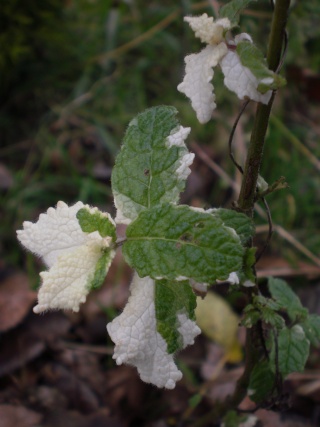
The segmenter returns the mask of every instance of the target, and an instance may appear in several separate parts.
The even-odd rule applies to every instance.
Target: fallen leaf
[[[0,283],[0,332],[6,331],[18,325],[25,317],[36,300],[36,292],[31,291],[29,282],[27,276],[21,273],[17,273],[9,276]]]
[[[70,323],[66,317],[61,313],[48,313],[41,318],[37,315],[31,314],[25,322],[16,328],[4,333],[1,337],[0,368],[0,377],[11,373],[15,370],[23,366],[28,362],[39,356],[49,345],[56,345],[57,337],[62,337],[66,334],[70,327]]]
[[[30,410],[22,406],[4,405],[0,405],[0,427],[34,427],[39,424],[42,420],[42,415],[36,412]]]

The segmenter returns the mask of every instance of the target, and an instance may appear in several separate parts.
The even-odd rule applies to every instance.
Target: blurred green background
[[[15,232],[25,220],[35,220],[39,214],[60,200],[70,203],[80,200],[113,212],[110,178],[112,167],[128,122],[138,113],[151,106],[162,104],[174,105],[179,111],[181,124],[192,127],[190,142],[225,171],[234,182],[241,182],[227,154],[228,135],[241,105],[240,101],[222,85],[222,76],[218,70],[214,77],[218,108],[209,124],[200,126],[188,101],[176,88],[183,76],[183,60],[185,55],[199,50],[201,44],[181,18],[185,15],[206,13],[215,14],[219,2],[209,1],[128,0],[124,1],[94,0],[11,0],[0,5],[0,204],[1,264],[9,267],[24,266],[31,272],[35,267],[34,258],[23,251],[16,242]],[[317,257],[320,246],[320,165],[319,160],[320,66],[320,26],[316,23],[320,13],[319,0],[293,2],[289,25],[289,45],[283,72],[289,83],[277,96],[267,139],[262,174],[269,184],[284,175],[291,187],[269,196],[270,208],[275,222],[283,227]],[[225,182],[198,158],[194,167],[194,178],[190,178],[190,189],[183,201],[206,206],[228,206],[237,196]],[[249,32],[260,48],[265,52],[271,15],[270,3],[266,0],[260,0],[247,10],[241,19],[241,30]],[[250,133],[255,105],[250,105],[235,136],[234,151],[239,160],[243,158]],[[283,248],[285,256],[294,263],[302,254],[281,238],[276,236],[271,247],[276,254]],[[265,220],[257,219],[258,223],[265,224]]]

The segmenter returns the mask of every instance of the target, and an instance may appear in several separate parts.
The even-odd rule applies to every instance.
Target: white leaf
[[[213,69],[228,52],[227,45],[223,42],[216,46],[207,45],[199,54],[191,54],[185,58],[186,68],[186,73],[182,83],[178,84],[178,90],[186,95],[191,101],[192,106],[196,113],[200,123],[207,123],[211,118],[213,110],[216,108],[215,100],[215,96],[213,92],[213,86],[211,82],[214,74]]]
[[[101,257],[105,254],[105,264],[101,268],[107,271],[114,255],[114,251],[109,249],[106,257],[106,251],[112,241],[111,237],[101,237],[98,231],[87,233],[83,232],[76,215],[78,211],[84,207],[94,214],[98,209],[92,208],[79,202],[70,207],[60,201],[55,208],[49,208],[46,214],[41,214],[37,223],[23,222],[23,230],[18,230],[17,235],[20,242],[28,249],[42,258],[50,270],[41,273],[42,283],[38,295],[38,304],[33,311],[37,313],[50,309],[71,309],[78,312],[80,303],[84,302],[89,291],[93,280],[97,264]],[[107,217],[112,221],[107,213]]]
[[[88,235],[83,233],[76,217],[77,212],[85,206],[82,202],[78,202],[69,208],[64,202],[59,201],[56,208],[49,207],[46,214],[41,214],[38,221],[34,223],[26,221],[23,224],[23,230],[18,230],[17,235],[20,242],[29,250],[42,258],[46,265],[50,267],[56,262],[58,255],[65,253],[84,244],[88,241]]]
[[[178,369],[174,362],[173,355],[167,353],[167,345],[164,339],[157,331],[155,312],[154,295],[155,282],[149,277],[141,278],[135,272],[130,289],[131,295],[126,306],[121,314],[110,323],[107,326],[108,333],[115,344],[114,355],[113,357],[118,365],[125,363],[136,367],[142,380],[147,383],[151,383],[159,387],[164,387],[168,389],[173,389],[177,381],[182,378],[182,374]],[[178,331],[182,334],[184,346],[193,343],[195,337],[200,331],[198,327],[182,313],[178,317],[180,325]]]
[[[270,90],[264,94],[260,93],[257,89],[258,85],[261,83],[252,73],[249,68],[243,66],[237,53],[234,51],[229,50],[227,54],[221,59],[220,64],[221,68],[225,77],[224,79],[224,83],[227,88],[235,93],[240,100],[247,98],[264,104],[268,103],[273,92]]]
[[[76,312],[79,311],[79,305],[85,301],[90,290],[97,264],[102,255],[103,246],[102,243],[91,242],[68,253],[59,256],[56,262],[49,271],[39,273],[43,281],[38,293],[38,303],[33,310],[36,314],[51,309],[70,309]],[[105,275],[108,270],[115,253],[114,251],[110,251],[108,261],[105,266]]]
[[[223,18],[218,20],[214,22],[214,18],[209,16],[205,13],[198,17],[185,17],[184,21],[188,22],[190,26],[195,33],[196,37],[200,38],[201,41],[205,43],[215,45],[220,43],[223,39],[223,35],[224,31],[229,30],[231,26],[231,24],[228,18]]]

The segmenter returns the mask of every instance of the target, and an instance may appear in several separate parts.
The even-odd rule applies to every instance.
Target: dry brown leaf
[[[32,314],[28,318],[24,324],[2,335],[1,340],[0,365],[0,376],[8,375],[15,370],[23,366],[28,362],[39,356],[47,347],[47,344],[56,345],[57,339],[64,336],[69,329],[70,323],[62,313],[48,313],[42,317]]]
[[[104,408],[99,410],[93,414],[86,416],[74,411],[65,411],[57,409],[48,416],[46,421],[43,425],[43,427],[97,427],[124,427],[125,425],[118,420],[110,417],[108,409]]]
[[[27,276],[21,273],[17,273],[8,277],[0,283],[0,332],[6,331],[18,325],[24,318],[29,311],[36,299],[36,292],[31,291],[29,282]]]
[[[36,412],[30,410],[22,406],[4,405],[0,405],[0,427],[34,427],[39,424],[42,420],[42,415]]]

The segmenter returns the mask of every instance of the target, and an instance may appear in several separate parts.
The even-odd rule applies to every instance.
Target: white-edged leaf
[[[46,214],[41,214],[37,223],[24,222],[22,230],[17,231],[18,238],[25,247],[43,258],[50,270],[40,274],[42,282],[38,295],[38,305],[34,307],[34,312],[38,313],[51,309],[71,309],[78,312],[80,303],[84,302],[89,291],[93,288],[99,287],[102,283],[113,258],[115,251],[110,247],[115,237],[115,225],[109,214],[105,214],[80,202],[70,207],[63,202],[58,202],[57,207],[48,209]],[[77,217],[79,213],[80,223]]]
[[[252,74],[256,79],[258,83],[257,88],[258,92],[265,95],[270,94],[270,91],[277,89],[282,86],[286,83],[285,79],[268,68],[268,64],[261,51],[251,42],[247,40],[240,35],[236,37],[236,45],[237,43],[236,51],[239,57],[241,63],[245,68],[249,69]],[[260,101],[266,103],[268,102]],[[267,100],[267,97],[264,99]]]
[[[155,281],[155,309],[157,326],[157,330],[165,340],[167,344],[167,349],[168,353],[173,353],[185,347],[192,342],[196,332],[200,333],[200,330],[195,323],[195,319],[196,297],[188,281],[184,281],[176,282],[163,279]]]
[[[23,230],[17,230],[17,236],[22,245],[35,254],[41,257],[47,266],[50,267],[56,262],[58,256],[86,243],[91,240],[91,236],[83,232],[76,217],[77,212],[85,206],[82,202],[78,202],[70,207],[60,200],[55,208],[50,207],[45,214],[41,214],[37,222],[33,223],[26,221],[23,224]]]
[[[100,287],[107,273],[115,253],[115,251],[107,249],[92,242],[89,244],[83,245],[73,251],[67,253],[59,256],[55,264],[47,271],[40,273],[42,283],[38,293],[38,303],[33,309],[35,313],[40,313],[52,309],[69,309],[77,312],[81,303],[85,302],[88,293],[94,288]]]
[[[223,42],[216,46],[208,45],[199,53],[189,55],[185,57],[185,62],[186,66],[185,71],[185,75],[183,81],[178,85],[177,89],[184,94],[191,100],[191,104],[196,113],[198,119],[200,123],[206,123],[212,118],[212,113],[216,107],[215,100],[215,96],[213,90],[213,86],[211,82],[214,74],[213,68],[217,65],[223,56],[227,54],[227,45]]]
[[[247,98],[267,105],[273,92],[269,91],[263,94],[258,91],[258,87],[260,82],[254,75],[249,68],[243,65],[237,52],[229,50],[227,54],[221,59],[220,64],[224,77],[224,83],[227,88],[232,91],[242,100]]]
[[[115,344],[114,355],[113,357],[118,365],[125,363],[136,367],[142,380],[147,383],[151,383],[159,387],[164,387],[168,389],[173,389],[177,381],[182,378],[182,374],[178,369],[174,362],[173,355],[168,353],[167,348],[167,343],[157,330],[157,325],[155,311],[155,281],[148,277],[141,278],[135,273],[130,289],[131,295],[122,313],[107,325],[108,332]],[[183,340],[184,346],[193,343],[194,338],[200,332],[196,326],[193,337],[189,336],[188,341]]]
[[[230,273],[237,271],[241,268],[244,251],[239,238],[233,229],[224,226],[222,220],[210,214],[183,205],[177,206],[168,204],[141,212],[139,216],[127,229],[127,239],[123,245],[123,253],[126,260],[138,272],[141,277],[150,276],[156,279],[161,278],[177,280],[193,279],[198,282],[211,283],[218,279],[223,280],[227,279]]]
[[[117,157],[112,173],[112,189],[117,210],[116,222],[128,224],[137,217],[141,211],[166,202],[177,203],[181,192],[184,190],[186,180],[190,172],[189,167],[193,160],[194,154],[188,152],[184,142],[191,129],[180,126],[176,118],[177,111],[174,107],[160,106],[146,110],[131,121],[127,130],[121,150]]]
[[[229,19],[227,18],[220,19],[216,21],[214,19],[211,15],[210,17],[205,13],[200,16],[188,16],[184,18],[184,21],[188,23],[194,32],[196,37],[200,38],[201,42],[213,45],[216,45],[222,42],[224,37],[224,32],[230,29],[231,25]]]

